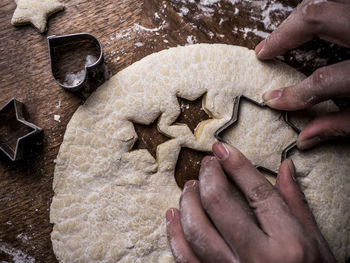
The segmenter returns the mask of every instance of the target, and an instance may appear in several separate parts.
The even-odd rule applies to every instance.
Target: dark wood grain
[[[44,35],[39,34],[32,26],[14,27],[9,23],[16,6],[13,0],[3,0],[0,4],[0,106],[13,97],[25,103],[31,122],[44,129],[43,145],[34,147],[26,160],[12,163],[0,156],[0,246],[18,250],[40,262],[56,262],[51,245],[50,234],[52,227],[49,221],[49,208],[53,194],[52,185],[54,162],[68,122],[74,112],[83,101],[78,97],[61,89],[51,77],[46,39],[47,35],[61,35],[80,32],[93,33],[103,44],[105,58],[110,71],[114,74],[136,61],[149,54],[169,47],[186,44],[191,40],[196,42],[237,44],[252,48],[263,38],[250,32],[246,33],[242,30],[234,31],[235,26],[242,29],[248,27],[267,32],[272,31],[264,28],[264,24],[251,18],[251,11],[259,13],[259,7],[252,9],[239,3],[234,7],[225,0],[212,6],[211,15],[203,15],[203,11],[196,4],[172,0],[167,1],[153,0],[113,0],[96,0],[92,1],[64,0],[65,10],[54,15],[49,20],[49,31]],[[307,51],[320,48],[317,57],[327,57],[326,64],[349,58],[349,51],[316,40],[301,48]],[[283,58],[288,62],[309,75],[319,65],[311,62],[306,63],[292,52]],[[282,21],[288,14],[271,14],[271,19],[276,23]],[[0,251],[0,260],[11,261],[11,256]],[[286,5],[295,6],[298,1],[281,1]],[[54,120],[54,114],[61,116],[61,123]],[[186,14],[182,13],[183,8],[189,9]],[[140,29],[139,25],[153,30]],[[235,7],[240,11],[235,15]],[[187,159],[180,156],[180,160]]]

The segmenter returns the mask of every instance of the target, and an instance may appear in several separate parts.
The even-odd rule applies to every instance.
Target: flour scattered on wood
[[[313,66],[314,67],[321,67],[327,65],[328,61],[331,58],[320,58],[319,56],[320,50],[314,50],[304,51],[297,49],[298,50],[294,50],[290,51],[291,57],[299,63],[301,63],[304,67],[309,64],[311,63]]]
[[[152,49],[155,42],[169,44],[167,32],[168,26],[166,17],[168,10],[175,10],[180,18],[190,30],[181,30],[184,24],[179,24],[179,36],[184,36],[182,45],[190,45],[201,42],[196,39],[196,32],[206,34],[207,39],[220,41],[226,36],[218,33],[214,28],[209,29],[201,25],[207,21],[220,27],[230,28],[234,37],[257,41],[267,38],[271,32],[275,30],[289,15],[293,11],[292,7],[279,0],[261,0],[257,1],[241,0],[175,0],[172,2],[163,1],[160,9],[153,13],[155,26],[149,27],[138,24],[134,24],[130,27],[114,33],[105,44],[108,46],[114,44],[117,48],[109,52],[112,58],[112,62],[117,63],[122,55],[128,54],[122,49],[118,49],[118,43],[134,41],[133,45],[135,49],[150,45]],[[300,50],[296,50],[291,52],[293,59],[304,65],[312,63],[315,67],[326,65],[329,59],[319,57],[317,51],[312,51],[304,52]],[[315,0],[317,3],[324,0]],[[241,22],[236,24],[237,19]],[[231,4],[232,8],[228,8]]]
[[[61,100],[59,100],[56,105],[56,107],[55,105],[56,109],[60,109],[61,107]]]
[[[61,122],[60,117],[61,119],[60,115],[54,115],[54,120],[58,122]]]
[[[154,28],[149,28],[142,26],[138,24],[134,24],[134,31],[140,31],[151,32],[155,32],[159,31],[162,27],[162,25],[158,27]]]
[[[261,38],[265,38],[271,32],[292,12],[293,8],[285,5],[275,0],[247,1],[249,0],[200,0],[199,2],[192,0],[176,0],[184,5],[177,14],[182,17],[189,13],[189,6],[195,5],[199,11],[192,15],[194,18],[199,20],[203,18],[203,17],[210,18],[216,15],[216,17],[221,14],[220,12],[222,4],[227,3],[231,4],[233,7],[233,13],[230,15],[238,15],[241,11],[249,12],[249,16],[248,20],[256,25],[260,24],[262,27],[246,27],[242,26],[235,32],[244,32],[243,37],[247,38],[249,32]],[[219,27],[227,20],[227,17],[223,16],[219,20]],[[263,27],[263,30],[260,28]]]
[[[244,38],[247,38],[249,35],[249,33],[253,34],[262,38],[267,38],[269,35],[270,34],[264,31],[259,30],[255,28],[242,28],[234,27],[232,30],[232,32],[233,34],[242,33]]]
[[[27,243],[28,241],[32,240],[32,237],[29,236],[23,233],[21,233],[17,235],[16,238],[17,239],[23,242],[23,243]]]
[[[0,252],[1,252],[8,256],[12,258],[12,262],[15,263],[34,263],[36,259],[22,252],[21,250],[17,249],[14,248],[5,243],[1,242],[0,243]]]
[[[159,22],[157,27],[147,27],[136,23],[129,27],[116,32],[113,35],[109,37],[109,40],[103,43],[106,47],[111,46],[116,46],[116,48],[108,52],[111,58],[110,61],[115,63],[119,61],[123,55],[127,54],[123,48],[120,49],[121,43],[126,43],[134,40],[133,47],[136,48],[140,48],[146,45],[147,43],[155,41],[154,37],[158,37],[165,43],[170,43],[166,38],[165,40],[165,35],[162,31],[168,27],[167,21],[161,19],[164,17],[163,11],[166,6],[158,12],[155,12],[154,15],[155,21]],[[108,57],[105,58],[108,60]]]
[[[189,109],[190,105],[189,104],[181,103],[180,108],[182,112],[186,109]]]
[[[261,21],[264,25],[265,29],[272,31],[276,29],[280,23],[280,21],[273,20],[271,16],[281,16],[285,17],[287,13],[288,14],[292,12],[293,8],[284,5],[280,3],[273,3],[275,4],[268,5],[264,9],[262,13],[261,14],[262,19]],[[257,1],[255,2],[259,2],[261,1]]]
[[[194,44],[197,42],[196,37],[192,35],[188,35],[190,36],[187,36],[187,42],[189,45]]]
[[[183,7],[180,8],[180,12],[178,13],[181,17],[185,16],[189,13],[189,9],[188,8],[183,6]]]
[[[163,21],[160,26],[153,28],[148,28],[141,25],[135,23],[131,28],[128,28],[115,33],[115,35],[110,37],[110,41],[106,42],[107,45],[111,45],[113,41],[127,38],[131,38],[132,35],[135,34],[151,33],[155,33],[159,31],[164,29],[167,26],[165,21]],[[158,13],[154,13],[158,16],[156,17],[159,17]]]
[[[134,44],[136,47],[140,47],[144,46],[144,43],[138,42]]]

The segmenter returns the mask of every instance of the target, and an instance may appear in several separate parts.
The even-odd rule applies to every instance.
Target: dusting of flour
[[[20,250],[16,249],[5,243],[1,242],[0,243],[0,252],[1,252],[10,257],[13,263],[34,263],[35,261],[36,260],[32,257],[24,253]]]

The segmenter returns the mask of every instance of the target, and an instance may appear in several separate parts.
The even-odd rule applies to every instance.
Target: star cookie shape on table
[[[15,0],[17,7],[12,17],[11,24],[16,26],[20,25],[31,24],[41,33],[44,33],[46,30],[47,19],[50,15],[64,9],[64,5],[57,0]]]

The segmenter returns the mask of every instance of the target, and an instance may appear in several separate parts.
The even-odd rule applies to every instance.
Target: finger
[[[323,262],[335,262],[333,255],[329,248],[328,244],[323,237],[318,227],[314,217],[308,205],[304,195],[300,188],[296,179],[295,167],[292,161],[287,159],[281,164],[280,168],[276,183],[276,187],[292,213],[297,219],[301,224],[306,232],[311,236],[318,242],[319,248],[324,253],[320,253],[326,257]]]
[[[310,123],[303,129],[298,137],[297,142],[297,147],[300,149],[306,149],[311,147],[323,141],[340,138],[346,137],[350,137],[350,110],[340,111],[341,112],[330,113],[317,118]]]
[[[330,1],[323,1],[323,3],[315,3],[320,0],[313,0],[314,4],[310,4],[304,8],[304,12],[309,22],[314,25],[315,30],[315,34],[320,38],[327,41],[349,48],[350,46],[350,30],[349,32],[350,24],[350,5],[338,2]]]
[[[177,263],[183,263],[187,262],[200,263],[200,262],[196,256],[186,240],[181,226],[180,219],[179,211],[174,208],[170,208],[166,213],[166,219],[167,235],[169,244],[174,258]]]
[[[287,158],[281,165],[277,178],[276,187],[284,200],[293,214],[297,218],[304,228],[306,230],[313,233],[314,231],[314,226],[316,223],[312,214],[308,206],[304,195],[301,191],[296,181],[295,174],[295,169],[294,165],[292,161]]]
[[[200,199],[198,181],[192,179],[185,184],[180,202],[181,219],[181,223],[186,239],[201,262],[234,262],[234,257],[230,249],[214,227],[209,220],[202,207]]]
[[[286,225],[293,229],[297,222],[291,215],[288,208],[276,190],[268,181],[249,161],[244,155],[235,148],[229,145],[221,143],[215,143],[213,146],[213,152],[217,157],[225,171],[244,194],[249,204],[253,209],[262,228],[268,236],[279,236],[287,230]]]
[[[202,204],[213,223],[229,245],[234,254],[239,254],[242,261],[244,261],[243,255],[249,254],[251,259],[256,251],[257,242],[261,248],[266,240],[266,235],[261,231],[252,218],[242,207],[235,198],[232,193],[227,178],[223,171],[219,162],[216,158],[213,157],[209,159],[203,159],[200,171],[199,179],[200,195]]]
[[[281,110],[299,110],[329,99],[334,98],[346,97],[350,95],[350,60],[320,68],[317,70],[309,77],[297,85],[270,91],[264,94],[263,93],[263,98],[267,105],[273,108]]]
[[[277,29],[266,39],[259,43],[255,50],[259,59],[270,59],[282,54],[289,50],[299,46],[307,42],[317,36],[323,39],[346,47],[350,47],[350,36],[349,32],[350,24],[350,5],[337,2],[312,0],[310,1],[303,1]]]

